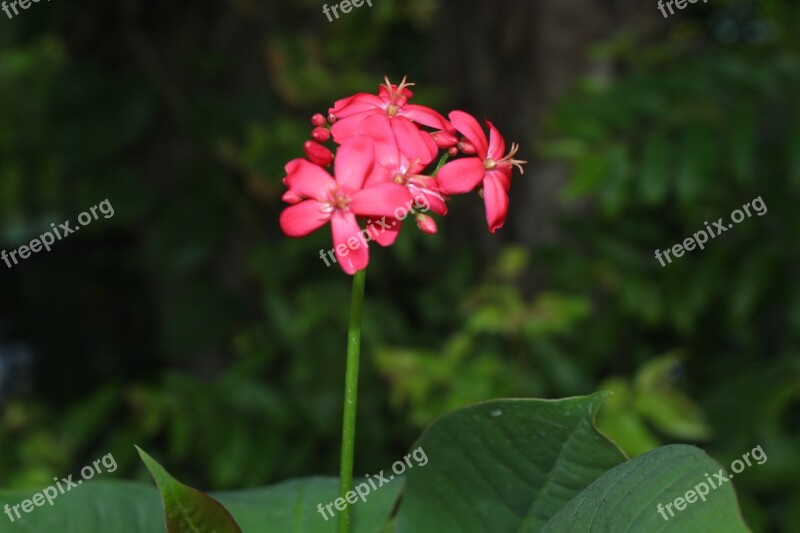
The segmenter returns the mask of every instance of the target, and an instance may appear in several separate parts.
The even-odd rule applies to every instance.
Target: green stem
[[[348,333],[348,341],[344,399],[344,406],[341,459],[340,466],[340,497],[344,498],[352,487],[355,440],[360,348],[361,342],[361,323],[363,306],[366,270],[361,270],[354,275],[352,288],[350,318]],[[349,533],[351,528],[350,505],[339,515],[339,533]]]

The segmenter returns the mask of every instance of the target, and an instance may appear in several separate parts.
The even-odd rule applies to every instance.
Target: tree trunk
[[[539,128],[546,114],[564,93],[570,89],[580,77],[591,74],[612,76],[611,65],[588,58],[589,46],[625,28],[651,28],[657,12],[654,7],[630,0],[504,0],[497,2],[479,2],[475,0],[447,0],[443,4],[434,45],[439,81],[451,88],[458,98],[457,106],[476,111],[478,118],[491,117],[509,142],[516,141],[523,145],[519,158],[529,160],[524,176],[516,176],[512,184],[512,200],[509,218],[503,231],[507,239],[534,245],[550,241],[557,237],[555,221],[564,208],[556,198],[566,178],[562,165],[535,159],[536,145],[540,138]]]

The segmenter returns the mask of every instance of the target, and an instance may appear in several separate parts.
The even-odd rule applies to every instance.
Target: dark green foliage
[[[800,266],[800,164],[797,157],[800,138],[800,65],[794,32],[781,30],[797,23],[798,10],[773,1],[757,17],[781,20],[765,43],[752,46],[722,46],[700,40],[682,39],[679,34],[660,46],[624,45],[611,57],[624,73],[615,83],[588,81],[552,115],[549,131],[560,138],[543,150],[571,162],[572,177],[567,192],[570,199],[588,201],[588,213],[568,219],[566,227],[583,252],[553,248],[545,254],[556,289],[586,288],[600,303],[574,348],[591,367],[591,375],[623,374],[663,351],[678,349],[684,354],[683,387],[704,408],[714,436],[705,449],[721,461],[732,459],[756,443],[774,451],[764,468],[736,480],[746,515],[755,529],[799,524],[796,480],[800,474],[799,431],[795,420],[800,396],[800,287],[796,281]],[[717,220],[760,196],[769,210],[762,216],[755,215],[663,268],[654,257],[655,249],[665,250]],[[671,48],[671,54],[651,53],[660,48]]]

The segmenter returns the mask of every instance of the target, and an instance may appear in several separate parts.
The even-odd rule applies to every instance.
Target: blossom
[[[380,116],[374,115],[364,119],[358,130],[375,142],[375,164],[372,171],[365,181],[365,187],[390,182],[406,187],[418,204],[422,202],[435,213],[445,215],[448,211],[443,197],[439,192],[438,184],[434,178],[423,174],[431,159],[427,150],[414,145],[405,145],[405,149],[397,142],[390,124]],[[397,237],[402,225],[401,220],[393,220],[391,229],[382,232],[374,238],[380,245],[387,246],[393,244]],[[436,225],[426,222],[425,228],[430,231]],[[414,152],[414,147],[420,151]]]
[[[485,203],[487,224],[492,233],[503,226],[507,215],[509,202],[508,192],[510,188],[512,168],[516,167],[524,174],[522,165],[527,162],[513,159],[519,149],[519,145],[513,144],[508,155],[503,155],[506,147],[504,139],[490,121],[486,121],[490,131],[489,140],[478,122],[473,116],[461,111],[452,111],[449,116],[451,122],[458,132],[464,135],[470,146],[474,147],[477,157],[458,159],[448,163],[441,168],[436,176],[441,192],[448,195],[466,193],[481,185],[481,194]]]
[[[285,168],[287,175],[284,182],[289,188],[289,198],[297,201],[282,212],[280,218],[281,229],[290,237],[303,237],[330,222],[335,252],[338,261],[345,272],[352,275],[368,265],[368,245],[355,216],[374,217],[391,217],[398,206],[403,205],[411,199],[407,188],[392,182],[377,184],[364,189],[364,184],[374,165],[374,147],[370,139],[358,136],[350,139],[338,149],[334,165],[334,177],[321,167],[301,158],[289,162]]]
[[[285,168],[283,201],[290,205],[280,214],[281,229],[290,237],[303,237],[330,222],[334,249],[319,254],[327,266],[329,256],[351,275],[365,268],[369,262],[368,242],[375,241],[384,247],[395,243],[407,215],[413,215],[419,230],[434,235],[438,230],[436,221],[427,211],[446,216],[448,197],[478,189],[485,203],[487,225],[493,233],[504,224],[508,212],[510,183],[514,166],[522,172],[525,161],[514,159],[519,147],[513,143],[507,156],[505,141],[493,124],[487,120],[489,136],[474,117],[462,111],[452,111],[449,121],[431,108],[408,103],[413,96],[406,78],[398,85],[394,85],[386,78],[377,95],[361,93],[339,100],[330,108],[327,117],[318,112],[310,119],[314,128],[303,146],[306,157],[290,161]],[[441,151],[444,155],[437,167],[434,163]],[[366,221],[363,230],[358,221]]]
[[[377,116],[366,118],[360,128],[361,132],[375,142],[375,164],[372,171],[366,181],[366,186],[387,182],[391,182],[408,187],[413,197],[421,193],[429,197],[432,210],[436,213],[442,215],[447,214],[447,209],[435,178],[422,174],[432,160],[426,150],[413,151],[414,146],[403,145],[395,139],[393,143],[393,130],[386,121]]]
[[[351,136],[361,133],[358,128],[367,117],[380,116],[394,131],[396,142],[405,149],[416,151],[427,149],[431,159],[435,158],[438,148],[431,134],[419,128],[418,124],[440,130],[452,131],[452,127],[442,115],[428,107],[407,103],[414,94],[407,88],[414,85],[407,82],[405,76],[399,86],[392,85],[386,76],[386,84],[381,86],[378,95],[362,93],[337,101],[330,110],[330,116],[335,119],[331,129],[335,143],[341,143]]]

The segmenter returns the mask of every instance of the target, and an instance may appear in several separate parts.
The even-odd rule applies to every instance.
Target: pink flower
[[[311,118],[314,129],[304,147],[307,159],[295,159],[286,165],[286,176],[283,181],[287,188],[281,198],[290,205],[280,215],[280,226],[290,237],[302,237],[330,222],[335,250],[326,253],[350,275],[366,267],[369,261],[368,242],[375,241],[384,246],[394,244],[405,219],[412,216],[421,232],[433,234],[438,231],[437,224],[427,211],[446,215],[448,195],[467,193],[477,188],[485,203],[487,224],[493,233],[504,224],[508,212],[510,184],[514,166],[522,172],[525,161],[513,159],[519,148],[513,143],[509,154],[505,155],[505,141],[493,124],[487,120],[489,135],[474,117],[462,111],[451,112],[449,121],[431,108],[408,103],[413,94],[405,77],[399,85],[394,85],[386,78],[377,95],[362,93],[337,101],[326,117],[318,113]],[[429,175],[441,150],[455,159]],[[332,139],[339,147],[333,151],[322,144]],[[358,224],[366,218],[366,230]],[[322,249],[321,258],[329,265]]]
[[[402,116],[413,122],[439,130],[451,131],[452,127],[442,115],[429,107],[407,103],[414,94],[407,88],[415,85],[408,82],[405,76],[399,86],[393,85],[385,76],[385,85],[381,85],[377,96],[366,93],[361,93],[337,101],[328,113],[336,117],[335,131],[333,133],[335,139],[339,135],[346,136],[353,134],[359,122],[368,116],[375,114],[381,114],[391,117]]]
[[[392,85],[386,77],[386,85],[381,86],[378,95],[362,93],[337,101],[330,110],[330,115],[335,119],[331,131],[335,142],[341,143],[351,136],[361,133],[359,127],[366,117],[381,116],[394,132],[397,142],[402,148],[417,152],[424,148],[429,151],[431,160],[437,156],[438,148],[430,133],[420,129],[417,124],[440,130],[451,131],[452,127],[442,115],[427,107],[407,103],[414,94],[407,88],[414,85],[407,82],[405,77],[399,86]]]
[[[445,215],[448,211],[435,179],[421,174],[432,160],[426,149],[416,152],[404,151],[394,137],[393,130],[388,122],[377,114],[364,119],[359,129],[363,134],[375,142],[375,164],[365,183],[366,187],[382,183],[393,183],[406,187],[418,206],[423,205],[437,214]],[[376,241],[383,246],[392,245],[396,239],[402,224],[400,220],[394,220],[391,230],[386,230],[376,237]],[[413,149],[414,145],[405,147]]]
[[[374,152],[372,140],[362,137],[354,137],[339,148],[334,165],[334,178],[320,167],[304,159],[295,159],[287,164],[285,183],[289,187],[288,200],[296,202],[281,213],[280,224],[283,231],[290,237],[303,237],[330,222],[336,256],[343,270],[350,275],[368,266],[368,249],[364,234],[356,220],[356,216],[374,217],[393,216],[396,208],[407,203],[410,199],[408,188],[394,183],[383,183],[363,189],[365,180],[372,170],[374,163]]]
[[[485,203],[487,224],[492,233],[503,226],[507,215],[509,202],[508,193],[513,167],[517,167],[524,174],[523,166],[526,162],[512,158],[519,150],[519,146],[513,143],[509,154],[504,156],[505,148],[505,141],[493,124],[487,120],[486,122],[490,130],[490,137],[488,141],[484,131],[474,117],[462,111],[452,111],[449,116],[452,124],[467,140],[470,146],[475,148],[477,156],[455,160],[443,166],[436,176],[441,192],[447,195],[467,193],[482,184],[481,193]]]

